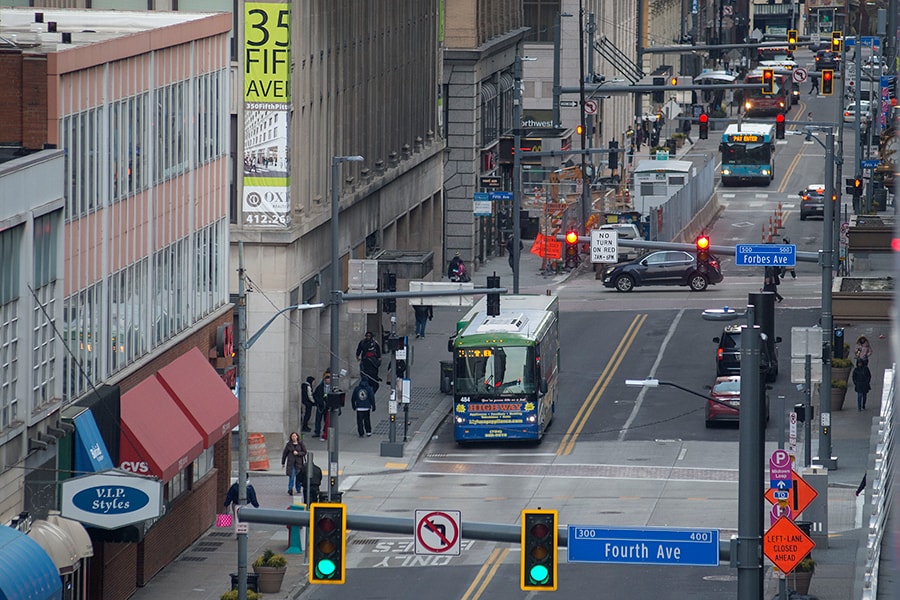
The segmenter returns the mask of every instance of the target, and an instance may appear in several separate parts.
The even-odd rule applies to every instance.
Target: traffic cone
[[[783,220],[783,210],[781,202],[779,202],[776,211],[776,225],[777,229],[784,229]]]
[[[269,461],[267,453],[264,435],[260,433],[249,433],[248,438],[249,464],[249,469],[253,471],[265,471],[269,470]]]

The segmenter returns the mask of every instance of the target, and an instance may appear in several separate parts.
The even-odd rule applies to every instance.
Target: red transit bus
[[[774,94],[762,94],[762,70],[753,70],[745,77],[745,84],[759,84],[758,87],[744,89],[744,116],[766,116],[787,113],[791,105],[791,82],[787,81],[785,75],[774,73]]]

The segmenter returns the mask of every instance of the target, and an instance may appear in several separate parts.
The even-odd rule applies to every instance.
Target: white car
[[[870,104],[868,101],[861,100],[859,104],[860,119],[861,125],[867,125],[869,121],[871,109]],[[857,106],[854,101],[846,106],[843,112],[843,121],[846,123],[855,123],[856,118]]]

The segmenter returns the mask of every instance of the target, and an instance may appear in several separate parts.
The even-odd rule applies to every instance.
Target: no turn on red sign
[[[457,511],[415,510],[415,555],[460,555],[461,513]]]

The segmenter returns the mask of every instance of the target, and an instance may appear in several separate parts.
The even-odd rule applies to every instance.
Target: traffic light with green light
[[[788,48],[790,51],[794,51],[797,49],[797,45],[799,37],[798,34],[798,30],[792,29],[788,31],[787,36]]]
[[[823,69],[821,72],[822,79],[821,84],[821,95],[833,95],[834,89],[834,70],[830,69]]]
[[[764,68],[762,75],[762,94],[771,95],[775,93],[774,69],[768,68]]]
[[[311,507],[310,520],[310,560],[308,580],[313,584],[343,584],[345,580],[346,530],[346,508],[344,504],[328,503],[312,503]]]
[[[555,591],[557,587],[557,555],[558,533],[557,526],[558,514],[556,510],[531,510],[527,509],[522,511],[521,548],[521,589],[525,591]]]
[[[842,51],[843,41],[842,32],[840,31],[833,31],[831,35],[831,51],[839,55]]]

